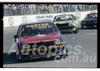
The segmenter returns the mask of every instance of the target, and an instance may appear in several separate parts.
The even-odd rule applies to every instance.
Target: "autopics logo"
[[[70,45],[67,45],[68,51],[68,57],[66,57],[66,55],[61,56],[63,57],[57,56],[55,56],[55,60],[54,58],[55,62],[67,62],[67,63],[69,62],[72,63],[70,62],[75,63],[95,63],[97,58],[97,55],[95,54],[89,54],[85,51],[82,50],[83,47],[80,45],[75,45],[74,47]]]
[[[13,17],[9,17],[8,20],[8,21],[11,27],[13,24]]]
[[[22,21],[23,23],[27,23],[27,17],[25,15],[23,18],[22,16]]]
[[[70,45],[67,45],[68,51],[68,56],[64,55],[62,56],[56,55],[57,52],[62,50],[62,46],[58,47],[61,48],[59,50],[56,48],[54,48],[55,50],[53,53],[51,48],[52,46],[51,44],[50,47],[48,50],[48,55],[47,52],[47,47],[44,45],[40,45],[39,47],[36,43],[31,46],[33,47],[30,51],[30,45],[27,45],[27,44],[23,46],[22,50],[20,51],[22,55],[25,55],[30,53],[31,50],[32,54],[30,57],[32,58],[34,57],[38,57],[37,52],[40,56],[41,57],[46,56],[48,58],[52,57],[50,56],[55,56],[54,59],[55,62],[67,62],[68,64],[68,62],[72,63],[70,62],[75,63],[95,63],[97,58],[97,55],[95,54],[87,54],[87,52],[82,50],[82,46],[80,45],[75,45],[74,47]],[[9,55],[13,52],[11,51],[15,51],[16,44],[14,42],[13,44],[8,52],[8,56]],[[37,51],[38,52],[35,51],[36,49]]]

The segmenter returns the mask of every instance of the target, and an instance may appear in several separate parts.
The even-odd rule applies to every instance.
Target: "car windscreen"
[[[89,14],[84,18],[86,19],[90,19],[97,18],[97,13],[93,13],[95,14]]]
[[[59,32],[56,26],[52,23],[44,23],[40,24],[33,24],[27,25],[23,25],[21,29],[20,36],[35,36],[42,35],[46,35]]]
[[[71,20],[75,20],[75,19],[74,15],[60,15],[62,16],[57,16],[54,18],[54,22],[57,21],[66,21]]]

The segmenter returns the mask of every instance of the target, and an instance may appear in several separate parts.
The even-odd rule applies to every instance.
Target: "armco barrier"
[[[64,13],[50,14],[43,14],[31,15],[27,15],[13,16],[4,16],[3,19],[3,24],[4,26],[2,27],[8,27],[19,26],[21,23],[34,22],[46,20],[52,21],[54,17],[54,16],[62,14],[73,14],[79,18],[79,22],[84,19],[84,17],[88,14],[92,12],[97,12],[97,10],[93,11],[89,11],[79,12],[72,12]]]

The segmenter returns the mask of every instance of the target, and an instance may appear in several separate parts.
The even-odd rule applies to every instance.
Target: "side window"
[[[85,18],[86,20],[88,17],[88,13]]]
[[[19,36],[20,28],[22,26],[19,26],[17,33],[18,37]]]
[[[74,19],[72,20],[76,20],[76,17],[73,15],[70,16]]]
[[[55,16],[53,20],[53,22],[55,22],[56,16]]]

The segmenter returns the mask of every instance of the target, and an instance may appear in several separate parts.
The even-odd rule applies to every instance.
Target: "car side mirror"
[[[18,36],[16,35],[14,35],[14,38],[18,38]]]

